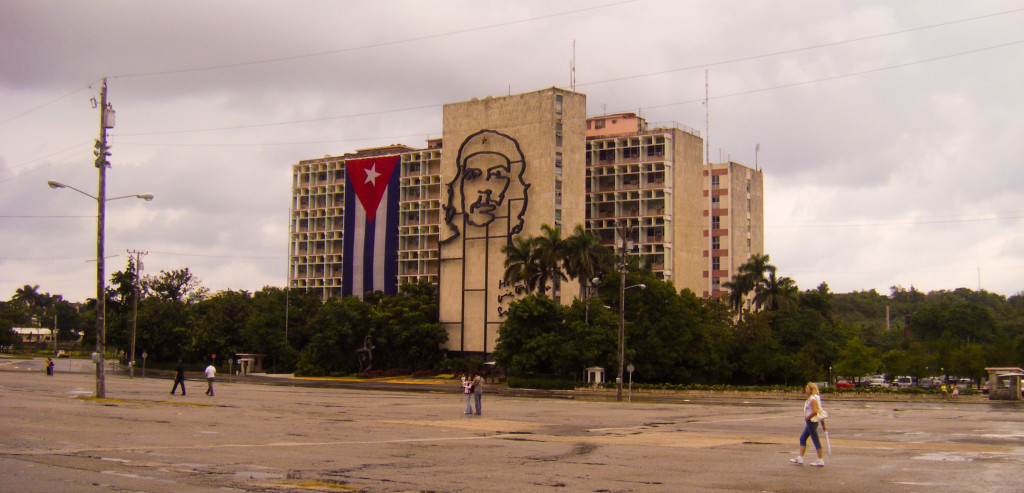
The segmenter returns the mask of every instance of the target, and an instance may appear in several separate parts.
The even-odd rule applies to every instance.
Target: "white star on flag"
[[[375,186],[375,182],[376,178],[380,176],[380,173],[376,172],[374,164],[373,166],[366,170],[366,179],[364,183],[369,183],[373,186]]]

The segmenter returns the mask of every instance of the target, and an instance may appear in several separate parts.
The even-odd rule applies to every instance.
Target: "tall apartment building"
[[[316,291],[323,299],[343,297],[346,199],[351,200],[353,191],[346,186],[346,161],[385,156],[403,155],[415,151],[410,147],[397,145],[386,147],[361,150],[341,156],[327,156],[317,159],[304,160],[293,166],[292,197],[290,212],[288,270],[288,287]]]
[[[586,227],[600,236],[602,244],[612,247],[621,245],[621,225],[628,225],[630,237],[625,239],[635,245],[632,254],[639,256],[642,264],[666,281],[672,281],[677,289],[688,288],[699,294],[702,284],[702,234],[705,227],[701,214],[703,140],[697,131],[674,124],[649,128],[646,120],[631,112],[590,118],[587,122],[587,194]]]
[[[449,332],[448,350],[472,354],[491,354],[509,302],[525,293],[522,287],[503,283],[504,257],[500,250],[516,235],[538,236],[542,224],[561,227],[567,235],[578,223],[597,233],[606,246],[620,245],[619,225],[628,225],[634,254],[659,277],[700,294],[723,294],[721,286],[751,254],[763,252],[763,182],[761,173],[735,163],[713,164],[711,174],[703,167],[703,141],[698,132],[677,124],[649,126],[643,118],[631,113],[586,118],[586,95],[554,87],[524,94],[479,99],[444,105],[443,138],[429,141],[424,149],[399,145],[363,150],[341,156],[304,160],[293,166],[288,286],[316,291],[325,299],[344,295],[345,227],[346,204],[354,204],[348,186],[370,180],[365,171],[345,168],[374,158],[397,160],[397,273],[393,284],[423,280],[439,285],[440,320]],[[578,293],[578,284],[570,281],[549,292],[566,304]]]
[[[552,88],[523,94],[480,99],[444,105],[443,138],[446,149],[442,154],[442,178],[447,186],[441,229],[440,296],[440,322],[449,332],[448,349],[455,351],[487,354],[492,352],[509,302],[526,293],[522,286],[506,284],[503,280],[505,254],[501,251],[517,235],[534,236],[540,234],[544,224],[570,229],[584,221],[584,166],[586,99],[584,95],[563,89]],[[565,282],[551,294],[567,303],[578,290],[578,284]]]
[[[724,163],[714,163],[704,170],[704,205],[703,210],[705,219],[710,216],[710,231],[704,230],[704,260],[710,256],[710,263],[705,263],[703,270],[705,281],[710,277],[710,284],[705,284],[703,291],[694,291],[706,295],[723,296],[729,294],[724,284],[732,279],[740,267],[754,254],[764,254],[764,202],[763,172],[731,161]]]

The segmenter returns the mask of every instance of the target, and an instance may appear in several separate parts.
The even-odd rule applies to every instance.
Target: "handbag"
[[[823,421],[828,418],[828,413],[823,409],[819,406],[819,410],[809,421],[816,423]]]

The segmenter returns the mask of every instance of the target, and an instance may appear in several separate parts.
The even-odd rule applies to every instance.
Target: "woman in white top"
[[[817,451],[818,460],[810,464],[811,466],[822,467],[825,465],[823,458],[822,447],[818,436],[817,429],[818,423],[811,420],[821,409],[821,400],[818,387],[815,383],[809,382],[805,387],[805,393],[808,397],[804,404],[804,408],[803,412],[805,421],[805,427],[799,439],[800,447],[799,452],[799,456],[791,460],[792,464],[803,465],[807,438],[810,437]]]
[[[472,414],[471,397],[472,399],[472,381],[465,376],[462,376],[461,383],[463,390],[466,402],[465,414]]]

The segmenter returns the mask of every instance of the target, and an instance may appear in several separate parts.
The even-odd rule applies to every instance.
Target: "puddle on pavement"
[[[285,479],[285,474],[281,473],[260,472],[250,471],[242,471],[234,473],[236,478],[245,478],[261,480],[276,479]]]

